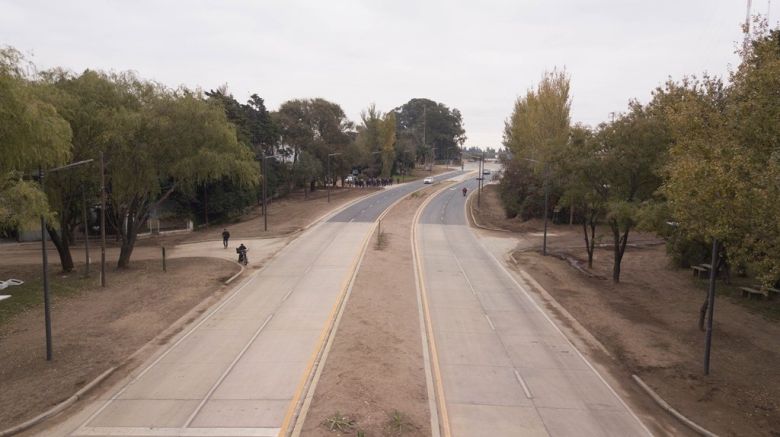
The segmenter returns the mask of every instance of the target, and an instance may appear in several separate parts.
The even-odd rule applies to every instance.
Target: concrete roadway
[[[434,197],[421,214],[417,230],[417,238],[437,355],[446,410],[449,420],[443,427],[445,437],[449,428],[453,436],[634,436],[651,434],[617,395],[585,360],[523,289],[485,248],[477,235],[467,225],[462,187],[476,189],[476,180],[472,178]]]
[[[378,216],[395,201],[424,186],[421,180],[390,188],[357,202],[307,231],[282,250],[261,270],[247,280],[217,307],[198,319],[192,327],[171,340],[171,346],[157,354],[116,387],[62,424],[43,433],[50,435],[95,436],[275,436],[291,424],[306,380],[313,370],[314,361],[327,336],[334,316],[361,252]],[[453,177],[457,172],[437,176],[437,181]]]

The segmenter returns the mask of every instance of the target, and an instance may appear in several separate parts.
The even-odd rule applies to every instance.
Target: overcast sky
[[[70,1],[0,0],[0,45],[10,45],[26,53],[39,68],[60,66],[79,72],[87,68],[109,70],[135,70],[140,76],[174,86],[182,85],[209,90],[225,84],[238,100],[245,101],[253,92],[261,95],[272,110],[291,98],[322,97],[340,104],[352,120],[359,120],[360,111],[372,102],[386,112],[416,97],[427,97],[462,111],[469,145],[500,146],[504,121],[511,112],[514,100],[537,82],[546,69],[565,67],[572,77],[572,120],[594,125],[609,118],[609,113],[622,111],[630,98],[648,99],[650,91],[668,78],[706,71],[723,76],[738,60],[734,52],[746,10],[746,0],[695,0],[551,1],[533,0],[427,1],[422,0],[360,1]],[[752,12],[767,14],[768,0],[754,0]],[[775,23],[780,13],[772,12],[769,21]]]

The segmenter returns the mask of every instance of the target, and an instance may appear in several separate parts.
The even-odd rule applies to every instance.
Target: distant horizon
[[[504,121],[511,113],[515,99],[537,84],[546,70],[565,69],[571,75],[572,121],[594,126],[625,109],[632,98],[646,103],[653,89],[671,79],[707,73],[728,79],[728,70],[740,60],[734,52],[743,35],[740,26],[746,15],[744,2],[698,0],[682,4],[668,0],[652,3],[591,0],[584,4],[497,1],[455,4],[447,8],[407,1],[372,4],[317,3],[298,0],[281,4],[229,5],[210,1],[195,7],[142,1],[131,4],[82,1],[59,3],[32,1],[22,3],[0,0],[0,43],[19,49],[41,70],[60,67],[79,73],[87,69],[136,72],[140,77],[174,88],[180,86],[207,91],[225,84],[238,101],[245,102],[252,93],[263,98],[269,110],[275,110],[286,100],[319,97],[340,104],[351,121],[359,122],[360,112],[374,102],[384,113],[415,98],[427,98],[461,110],[468,146],[501,148]],[[766,5],[754,5],[753,13],[766,13]]]

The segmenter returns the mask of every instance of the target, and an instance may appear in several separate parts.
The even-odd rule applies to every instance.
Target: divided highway
[[[461,188],[465,186],[471,191],[476,188],[476,180],[472,178],[441,193],[432,199],[422,212],[417,227],[417,244],[436,353],[440,375],[436,375],[443,393],[442,436],[634,436],[650,434],[641,422],[569,342],[531,298],[488,251],[468,225]]]
[[[291,425],[306,382],[314,367],[315,360],[329,333],[332,322],[367,239],[381,213],[393,203],[423,186],[422,180],[387,189],[359,201],[308,230],[277,254],[263,269],[252,276],[218,306],[199,319],[194,326],[171,340],[172,344],[136,370],[128,379],[63,423],[48,431],[48,435],[97,436],[275,436],[286,431]],[[435,177],[440,181],[461,173],[455,172]]]

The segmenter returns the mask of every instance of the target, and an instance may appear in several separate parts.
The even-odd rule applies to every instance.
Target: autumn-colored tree
[[[720,240],[730,261],[752,267],[759,279],[768,284],[780,279],[780,164],[780,99],[776,98],[780,85],[780,31],[770,29],[760,22],[741,54],[742,62],[732,74],[730,84],[724,84],[718,79],[707,77],[701,79],[689,78],[679,83],[670,82],[656,93],[670,122],[674,139],[663,189],[673,216],[683,233],[693,238]]]

